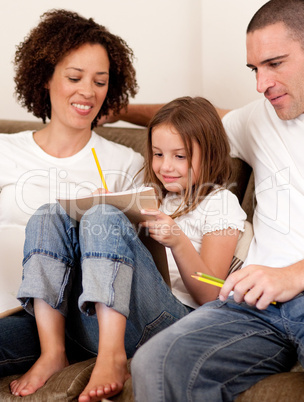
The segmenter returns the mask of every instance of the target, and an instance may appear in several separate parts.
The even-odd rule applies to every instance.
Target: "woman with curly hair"
[[[107,141],[92,131],[99,117],[108,113],[109,108],[118,112],[128,104],[129,98],[135,95],[137,88],[135,73],[132,63],[133,53],[124,41],[93,20],[84,18],[76,13],[63,10],[51,10],[42,15],[40,22],[17,48],[15,59],[15,78],[17,98],[27,110],[47,124],[39,131],[28,131],[15,134],[0,134],[0,229],[20,227],[24,229],[30,217],[38,208],[59,198],[92,194],[100,185],[100,179],[91,150],[94,147],[101,162],[110,192],[129,190],[142,183],[141,175],[136,175],[143,165],[143,157],[129,148]],[[11,390],[16,395],[25,396],[40,388],[51,375],[68,364],[65,352],[62,359],[58,358],[64,348],[64,334],[63,315],[56,316],[55,322],[57,336],[46,345],[45,340],[51,331],[51,320],[47,319],[50,310],[39,301],[34,305],[38,324],[38,333],[35,320],[30,314],[23,312],[0,320],[0,376],[29,370],[25,375],[11,384]],[[79,317],[77,327],[72,333],[82,347],[92,351],[91,357],[96,355],[98,347],[98,323],[94,318],[90,318],[82,323]],[[71,321],[77,320],[76,316],[80,312],[75,308]],[[54,268],[51,282],[56,282],[56,272]],[[38,289],[34,279],[30,290]],[[50,286],[45,292],[52,290]]]
[[[35,116],[46,122],[47,118],[51,119],[51,103],[49,91],[47,85],[54,73],[56,66],[71,52],[86,44],[99,45],[105,50],[109,65],[109,75],[112,85],[106,86],[106,96],[99,110],[92,121],[92,128],[97,125],[97,120],[103,115],[107,115],[110,108],[115,114],[128,105],[129,96],[134,97],[137,92],[137,85],[134,68],[132,64],[133,52],[121,38],[112,34],[104,27],[98,24],[92,19],[86,19],[75,13],[65,10],[55,10],[44,13],[40,24],[30,32],[29,36],[19,46],[16,51],[15,60],[16,73],[15,78],[17,100]]]

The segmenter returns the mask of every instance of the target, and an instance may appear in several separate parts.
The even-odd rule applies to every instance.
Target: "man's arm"
[[[126,109],[122,109],[118,115],[114,115],[110,110],[109,116],[102,116],[97,125],[101,125],[109,123],[113,123],[120,120],[128,122],[134,124],[142,126],[147,126],[149,122],[155,114],[163,105],[161,104],[130,104]]]
[[[134,124],[142,126],[147,126],[152,118],[156,113],[164,104],[130,104],[126,109],[122,109],[118,115],[114,115],[110,110],[109,116],[102,116],[97,125],[104,125],[102,124],[112,123],[116,122],[120,120],[128,122]],[[231,110],[215,108],[217,111],[220,117],[221,118]]]
[[[219,115],[221,119],[229,112],[232,110],[228,109],[221,109],[216,107],[217,112]]]

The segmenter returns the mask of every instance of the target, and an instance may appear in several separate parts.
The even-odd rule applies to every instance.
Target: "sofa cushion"
[[[260,401],[275,402],[298,401],[303,401],[304,391],[304,372],[289,372],[287,373],[283,373],[272,375],[259,382],[238,396],[235,402],[256,402]]]
[[[67,402],[78,401],[78,397],[85,387],[88,382],[95,363],[96,358],[92,358],[85,361],[72,364],[61,371],[53,375],[44,386],[35,392],[34,394],[22,397],[22,401],[29,402],[55,402],[53,401]],[[21,401],[20,397],[15,396],[10,393],[9,383],[21,375],[13,375],[11,376],[0,379],[0,401],[12,402]],[[112,398],[111,401],[133,402],[132,381],[130,377],[126,382],[121,393]],[[130,368],[130,359],[128,365]]]
[[[89,379],[95,363],[95,358],[93,358],[88,360],[70,365],[61,371],[53,375],[44,386],[31,395],[23,397],[22,401],[40,402],[67,401],[77,401],[79,395],[85,387]],[[0,401],[14,402],[18,397],[11,394],[9,386],[10,382],[21,375],[12,375],[14,376],[5,377],[0,380]]]

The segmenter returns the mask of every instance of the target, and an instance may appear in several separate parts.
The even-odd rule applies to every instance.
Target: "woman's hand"
[[[180,239],[184,234],[179,227],[171,217],[158,210],[147,209],[141,211],[142,215],[149,217],[146,221],[142,222],[141,221],[141,225],[148,228],[150,236],[157,241],[167,247],[172,248],[177,245]]]
[[[109,191],[104,188],[99,188],[92,193],[94,195],[99,195],[103,194],[110,193]]]

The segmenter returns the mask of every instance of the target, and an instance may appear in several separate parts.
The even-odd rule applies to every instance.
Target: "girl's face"
[[[161,124],[152,129],[152,151],[153,157],[152,164],[152,168],[157,177],[163,184],[167,191],[180,193],[187,188],[189,165],[187,160],[185,147],[182,139],[179,133],[171,125]],[[192,171],[191,174],[192,181],[191,186],[197,181],[200,172],[202,168],[201,163],[201,154],[199,146],[197,142],[193,141]]]
[[[56,66],[52,77],[47,86],[50,95],[51,105],[51,120],[67,127],[77,129],[83,129],[90,128],[92,122],[101,108],[107,94],[109,79],[109,59],[106,51],[101,45],[88,43],[73,51],[63,58]]]

